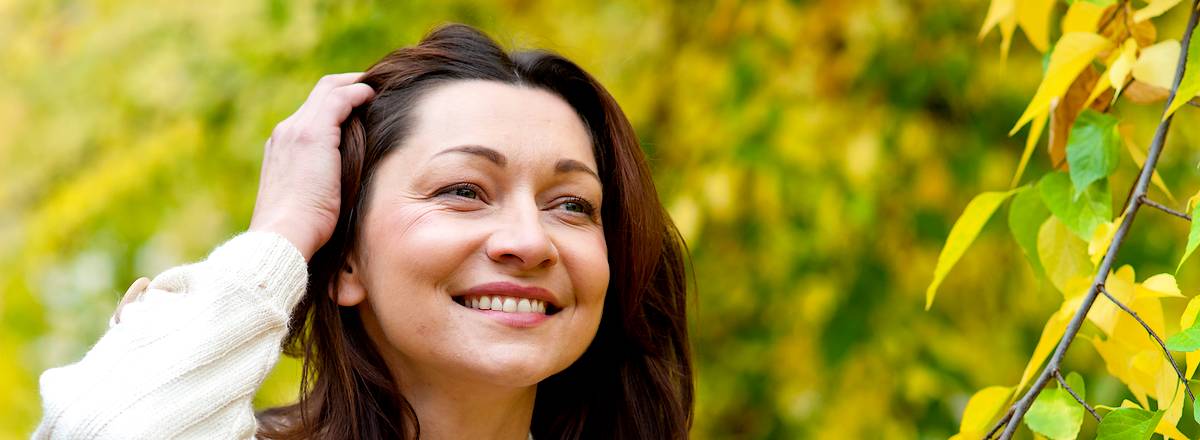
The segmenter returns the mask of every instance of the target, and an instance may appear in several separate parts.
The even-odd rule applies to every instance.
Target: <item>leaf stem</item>
[[[1173,209],[1152,200],[1143,194],[1141,197],[1141,203],[1145,204],[1152,207],[1156,208],[1169,214],[1179,217],[1188,221],[1192,220],[1191,216],[1187,214]]]
[[[1067,350],[1074,339],[1106,280],[1119,250],[1140,207],[1163,147],[1174,115],[1167,115],[1166,111],[1176,95],[1186,67],[1187,57],[1185,49],[1179,57],[1169,97],[1164,106],[1164,117],[1157,128],[1146,159],[1125,210],[1124,219],[1118,228],[1097,270],[1092,287],[1085,296],[1079,308],[1068,324],[1056,349],[1037,378],[1026,393],[1011,408],[1012,416],[998,423],[1007,425],[1001,436],[1001,440],[1007,440],[1012,438],[1029,408],[1048,382],[1053,372],[1057,370]],[[1189,13],[1189,17],[1181,43],[1181,47],[1188,47],[1200,13],[1200,0],[1193,0]]]
[[[1101,418],[1096,411],[1081,398],[1066,382],[1062,375],[1060,370],[1055,370],[1054,375],[1061,387],[1068,391],[1073,398],[1080,404],[1099,422]]]
[[[1182,371],[1179,369],[1164,342],[1138,314],[1114,297],[1102,286],[1100,286],[1100,292],[1116,305],[1135,319],[1158,344],[1162,348],[1164,355],[1175,371],[1180,381],[1184,386],[1188,396],[1195,403],[1195,397],[1192,392]]]

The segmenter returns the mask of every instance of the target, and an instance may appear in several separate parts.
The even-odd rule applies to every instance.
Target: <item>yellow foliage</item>
[[[1081,71],[1088,66],[1096,55],[1110,46],[1110,42],[1102,36],[1087,32],[1074,32],[1063,35],[1052,52],[1045,76],[1030,103],[1009,134],[1011,135],[1037,115],[1049,108],[1052,99],[1062,96]]]

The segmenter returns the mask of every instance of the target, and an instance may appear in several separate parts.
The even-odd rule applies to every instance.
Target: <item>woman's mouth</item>
[[[496,295],[466,295],[453,298],[455,302],[467,308],[485,311],[495,311],[507,313],[524,314],[552,315],[558,311],[556,307],[543,300]]]

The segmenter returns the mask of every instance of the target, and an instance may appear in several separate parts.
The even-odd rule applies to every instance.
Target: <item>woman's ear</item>
[[[366,296],[366,289],[363,283],[362,271],[354,252],[347,259],[346,263],[339,271],[337,285],[337,297],[333,298],[339,306],[355,306],[362,302]]]

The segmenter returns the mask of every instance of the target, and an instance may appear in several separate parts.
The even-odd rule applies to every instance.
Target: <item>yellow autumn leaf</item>
[[[1171,88],[1180,53],[1180,43],[1176,40],[1166,40],[1142,49],[1141,53],[1132,68],[1132,75],[1136,79],[1150,85],[1166,89]]]
[[[1067,325],[1078,307],[1080,299],[1066,301],[1055,314],[1051,316],[1045,325],[1033,353],[1024,370],[1020,381],[1015,390],[1023,390],[1041,366],[1046,357],[1056,348],[1063,336]]]
[[[1093,235],[1088,245],[1088,253],[1092,264],[1097,266],[1106,253],[1121,223],[1123,222],[1124,217],[1123,215],[1113,221],[1102,223],[1095,228]]]
[[[1096,80],[1091,91],[1080,107],[1081,109],[1085,109],[1091,107],[1093,101],[1110,88],[1110,83],[1104,79],[1108,77],[1111,67],[1103,73],[1099,79]],[[1113,51],[1105,63],[1107,65],[1112,66],[1120,56],[1120,52],[1116,51]],[[1113,100],[1117,98],[1117,93],[1113,93]]]
[[[1062,96],[1081,71],[1088,66],[1098,53],[1107,48],[1110,44],[1107,39],[1094,33],[1074,32],[1062,36],[1051,54],[1045,77],[1039,86],[1032,100],[1010,133],[1011,135],[1038,114],[1046,110],[1053,99]]]
[[[955,265],[1002,202],[1015,192],[1011,190],[1003,192],[986,192],[978,195],[970,201],[959,218],[952,227],[946,242],[939,256],[935,269],[934,277],[927,289],[925,310],[931,307],[938,288],[951,268]]]
[[[990,429],[991,425],[1012,394],[1013,388],[1002,386],[991,386],[978,391],[967,402],[960,425],[960,434],[967,438],[976,437],[970,434],[983,435]]]
[[[1037,115],[1031,125],[1022,155],[1016,171],[1010,184],[1010,189],[1016,188],[1020,181],[1039,140],[1048,118],[1049,112],[1048,110]]]
[[[1016,0],[993,0],[980,31],[978,38],[982,40],[990,31],[998,25],[1000,30],[1002,40],[1001,47],[1001,53],[1002,59],[1006,59],[1011,43],[1012,35],[1015,30],[1017,25],[1016,8]]]
[[[1133,64],[1136,60],[1137,44],[1135,40],[1130,38],[1123,43],[1120,54],[1117,58],[1111,65],[1108,72],[1109,83],[1119,94],[1131,72]]]
[[[1188,329],[1194,324],[1198,313],[1200,313],[1200,296],[1191,298],[1188,303],[1180,319],[1180,329]],[[1197,367],[1200,366],[1200,351],[1194,351],[1185,353],[1185,362],[1186,366],[1185,373],[1185,377],[1191,378]]]
[[[1134,15],[1134,22],[1141,22],[1158,16],[1175,6],[1181,1],[1179,0],[1150,0],[1146,6],[1137,10]]]
[[[1158,298],[1167,297],[1175,297],[1182,298],[1183,295],[1179,288],[1176,280],[1174,276],[1166,273],[1161,273],[1153,276],[1145,280],[1138,286],[1136,294],[1140,297],[1145,296]]]
[[[1061,30],[1064,35],[1069,33],[1078,32],[1088,32],[1093,33],[1097,31],[1099,21],[1103,13],[1105,8],[1090,2],[1084,1],[1075,1],[1068,9],[1062,20],[1061,26]]]
[[[1130,265],[1125,265],[1109,275],[1105,284],[1107,292],[1119,301],[1126,305],[1130,305],[1135,295],[1134,270]],[[1088,315],[1089,319],[1106,335],[1113,336],[1118,317],[1124,312],[1102,295],[1094,304]]]
[[[1141,169],[1146,159],[1146,154],[1133,140],[1132,126],[1128,124],[1120,124],[1119,131],[1130,154],[1137,168]],[[1151,182],[1166,194],[1169,200],[1174,203],[1176,200],[1157,170],[1153,172]]]
[[[1074,234],[1064,223],[1052,216],[1045,221],[1039,229],[1036,246],[1039,259],[1042,263],[1047,277],[1055,287],[1067,297],[1073,292],[1069,287],[1070,281],[1075,278],[1092,274],[1094,267],[1088,259],[1087,250],[1088,244]]]
[[[1017,0],[1015,7],[1016,19],[1018,24],[1024,32],[1031,44],[1040,52],[1045,52],[1048,48],[1049,25],[1051,13],[1055,4],[1055,0]]]
[[[1004,19],[1014,14],[1016,5],[1015,0],[992,0],[979,33],[977,37],[981,40],[997,25]]]
[[[1156,404],[1158,410],[1166,410],[1155,429],[1155,432],[1163,435],[1165,439],[1188,439],[1185,435],[1178,430],[1177,425],[1181,417],[1184,404],[1186,400],[1184,396],[1184,387],[1179,386],[1178,378],[1173,368],[1164,362],[1159,374],[1158,393],[1160,397]],[[1167,395],[1171,397],[1164,402]]]

